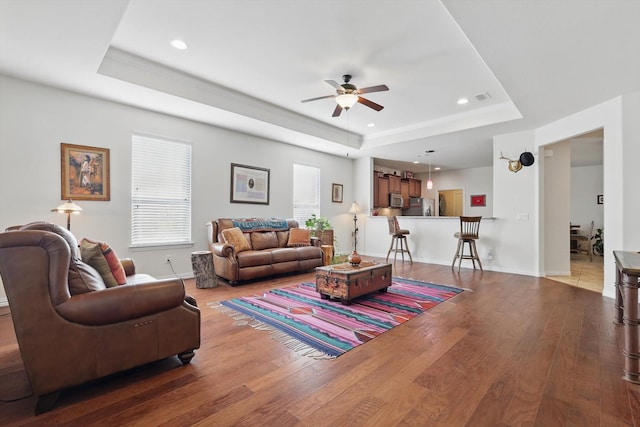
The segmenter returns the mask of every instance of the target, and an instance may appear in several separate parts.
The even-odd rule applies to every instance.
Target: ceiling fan
[[[385,85],[378,85],[359,89],[354,85],[349,83],[352,77],[351,75],[346,74],[341,77],[345,83],[341,85],[333,80],[326,80],[324,81],[336,89],[336,94],[302,100],[303,103],[328,98],[335,98],[338,105],[336,107],[331,117],[338,117],[341,113],[343,109],[348,110],[357,102],[367,106],[377,111],[383,110],[383,106],[369,100],[360,96],[361,94],[375,92],[386,91],[390,89]]]

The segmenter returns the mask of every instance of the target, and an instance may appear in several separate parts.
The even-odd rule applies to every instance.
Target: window
[[[293,167],[293,218],[297,220],[301,227],[304,227],[305,221],[310,218],[313,213],[320,217],[320,169],[316,167],[294,164]]]
[[[191,145],[158,138],[132,134],[132,199],[131,246],[154,246],[191,243]]]

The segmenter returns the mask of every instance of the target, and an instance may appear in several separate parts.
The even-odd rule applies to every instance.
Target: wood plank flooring
[[[469,290],[334,360],[318,360],[299,355],[273,339],[266,332],[235,324],[233,319],[206,304],[304,281],[314,281],[313,273],[281,277],[231,288],[223,283],[215,289],[196,289],[192,280],[187,280],[187,291],[197,298],[202,312],[202,344],[191,364],[183,367],[175,357],[63,392],[54,411],[33,417],[34,397],[6,403],[29,393],[8,310],[0,310],[0,416],[0,425],[217,426],[618,426],[634,426],[640,423],[640,386],[622,381],[622,326],[613,324],[613,301],[593,292],[547,279],[467,269],[452,271],[451,267],[397,261],[393,275],[464,287]],[[74,369],[72,361],[59,369]]]
[[[588,255],[582,254],[575,254],[571,253],[570,264],[571,276],[548,276],[547,278],[596,292],[602,294],[604,285],[604,278],[603,257],[594,255],[591,261]]]

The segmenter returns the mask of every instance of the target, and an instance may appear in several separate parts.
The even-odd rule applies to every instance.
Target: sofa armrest
[[[212,252],[213,250],[214,255],[221,257],[235,259],[236,254],[234,246],[226,243],[215,243],[211,245]]]
[[[126,259],[120,259],[121,264],[123,267],[126,276],[132,276],[136,274],[135,265],[133,259],[129,258],[124,258]]]
[[[185,297],[185,289],[181,279],[168,279],[151,282],[120,286],[73,296],[63,303],[55,307],[56,311],[63,317],[71,322],[91,326],[112,324],[131,320],[167,310],[182,305]]]

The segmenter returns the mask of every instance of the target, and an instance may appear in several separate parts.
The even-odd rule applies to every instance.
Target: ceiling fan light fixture
[[[345,93],[339,95],[335,98],[338,105],[344,109],[350,109],[358,100],[358,95],[353,94],[349,93]]]

